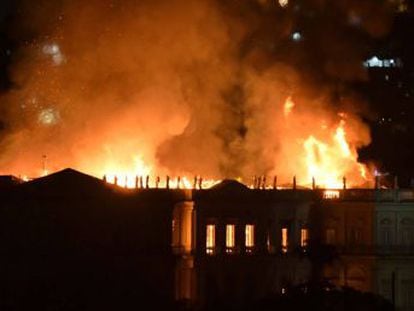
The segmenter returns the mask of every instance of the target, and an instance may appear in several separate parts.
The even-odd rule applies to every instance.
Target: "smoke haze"
[[[1,99],[5,107],[5,127],[1,142],[0,168],[2,173],[40,175],[45,154],[50,171],[71,167],[99,176],[111,172],[124,172],[179,175],[184,174],[218,178],[249,177],[276,174],[286,181],[296,174],[300,178],[309,178],[303,171],[303,143],[310,135],[327,142],[342,118],[337,113],[346,112],[347,140],[353,149],[370,143],[369,129],[358,117],[360,101],[347,85],[367,78],[362,63],[367,54],[366,40],[384,35],[391,21],[390,7],[377,1],[290,1],[287,7],[281,8],[277,1],[196,0],[100,1],[44,1],[22,3],[11,32],[25,42],[14,57],[11,75],[14,86]],[[289,96],[295,104],[290,116],[284,115],[284,103]],[[139,168],[143,162],[147,168],[144,172]],[[355,164],[346,169],[356,170]]]

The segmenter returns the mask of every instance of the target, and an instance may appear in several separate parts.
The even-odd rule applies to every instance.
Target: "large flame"
[[[341,119],[336,129],[332,134],[332,140],[326,142],[319,140],[312,135],[307,138],[303,144],[305,152],[305,158],[307,170],[307,180],[311,180],[313,177],[322,186],[326,188],[339,188],[343,187],[343,178],[352,173],[352,169],[358,168],[357,172],[360,174],[361,179],[366,179],[366,170],[363,164],[357,163],[357,151],[353,148],[352,150],[346,139],[345,121]],[[352,182],[355,176],[350,176]]]
[[[345,113],[333,114],[329,112],[324,114],[302,109],[289,95],[282,106],[283,117],[285,121],[283,127],[279,126],[285,133],[281,142],[287,156],[285,166],[275,162],[272,174],[282,178],[278,180],[288,187],[292,186],[287,178],[292,178],[296,176],[295,183],[301,186],[309,187],[313,186],[329,189],[338,189],[344,187],[345,179],[347,187],[356,187],[365,186],[372,179],[366,166],[358,162],[358,140],[360,121],[354,120],[352,116]],[[157,163],[149,140],[142,140],[140,147],[141,152],[129,146],[128,135],[114,145],[105,145],[104,152],[86,154],[85,160],[78,168],[83,171],[104,179],[109,183],[128,188],[160,188],[203,189],[211,187],[219,182],[221,178],[204,178],[195,172],[177,171],[173,172]],[[244,181],[241,177],[237,179],[251,187],[270,188],[276,187],[276,180],[270,176],[266,179],[263,175],[258,183],[258,178],[250,185],[251,179]],[[36,177],[42,176],[62,168],[48,169],[45,155],[43,156],[43,172]],[[284,185],[277,185],[278,189]]]
[[[314,133],[304,138],[303,145],[303,159],[305,174],[304,173],[305,184],[309,184],[312,179],[315,185],[323,188],[336,189],[346,186],[345,182],[350,186],[362,186],[370,181],[367,168],[364,164],[358,162],[357,146],[352,144],[348,139],[348,125],[346,120],[348,116],[344,113],[338,113],[338,121],[333,121],[333,126],[329,127],[321,120],[319,128],[323,131],[317,131],[320,133]],[[295,107],[290,97],[286,100],[285,109],[285,116],[289,116],[286,112],[286,107]],[[319,122],[316,113],[313,117],[312,125]]]
[[[290,39],[291,26],[290,9],[277,10],[287,15],[277,27],[267,27],[274,24],[274,15],[264,0],[254,10],[248,2],[243,5],[219,1],[143,1],[111,7],[104,1],[64,1],[57,31],[47,28],[34,43],[21,46],[22,60],[11,69],[14,89],[4,99],[6,108],[1,141],[0,174],[26,175],[34,178],[70,167],[125,187],[167,187],[167,175],[170,188],[205,188],[224,178],[238,178],[248,185],[254,179],[255,187],[290,187],[294,185],[311,187],[313,178],[317,187],[342,188],[342,178],[346,177],[348,187],[363,186],[370,177],[367,169],[357,161],[357,149],[370,143],[369,128],[348,109],[348,95],[336,92],[336,83],[328,83],[333,73],[349,66],[350,60],[336,64],[331,56],[321,60],[320,67],[329,68],[327,78],[313,81],[313,69],[303,66],[314,59],[300,48],[293,48],[291,55],[284,54],[291,49],[276,49]],[[341,102],[337,105],[330,100],[341,94]],[[289,1],[278,1],[281,7],[289,8]],[[338,110],[344,110],[348,113],[338,115]],[[361,67],[359,58],[353,64]],[[346,103],[346,109],[335,108]],[[49,15],[35,13],[36,17]],[[301,42],[293,42],[295,47]]]
[[[314,186],[329,189],[339,189],[347,185],[353,187],[363,186],[370,181],[367,167],[363,164],[358,162],[357,144],[351,142],[348,136],[348,132],[355,134],[356,130],[346,120],[350,117],[345,113],[338,113],[329,127],[323,117],[319,121],[317,113],[306,116],[312,120],[309,125],[311,134],[296,131],[295,122],[299,121],[295,118],[294,109],[296,105],[292,97],[288,97],[283,106],[284,118],[289,118],[288,127],[294,130],[295,135],[294,139],[301,142],[299,151],[292,149],[291,156],[297,163],[301,163],[298,167],[299,171],[297,175],[299,176],[298,185],[310,187],[313,180]],[[168,187],[175,188],[208,188],[218,183],[221,180],[209,179],[205,180],[198,176],[183,175],[172,178],[168,177],[161,178],[154,175],[153,165],[144,162],[142,156],[135,156],[134,161],[134,167],[121,167],[115,164],[106,165],[102,171],[107,181],[127,188],[144,187],[167,187],[167,179],[169,180]],[[268,188],[273,186],[265,183],[259,187]],[[286,141],[291,140],[291,137],[286,137]],[[319,127],[314,125],[320,122]],[[314,128],[316,133],[311,133]],[[248,186],[257,187],[257,185]]]

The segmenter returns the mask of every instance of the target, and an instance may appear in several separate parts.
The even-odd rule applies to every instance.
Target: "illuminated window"
[[[226,226],[226,252],[228,253],[232,253],[234,249],[235,245],[235,225],[231,224],[227,225]]]
[[[381,68],[382,67],[402,67],[403,64],[402,64],[401,60],[397,58],[381,59],[376,56],[374,56],[367,60],[363,63],[364,67],[368,68],[377,67]]]
[[[339,199],[340,197],[340,192],[337,190],[325,190],[323,194],[323,198],[326,199]]]
[[[335,229],[331,228],[330,228],[326,230],[326,243],[329,244],[335,244],[336,240],[336,233]]]
[[[308,246],[309,234],[309,230],[307,228],[303,228],[301,229],[301,233],[300,244],[302,248],[304,248]]]
[[[254,246],[254,225],[250,224],[247,224],[245,227],[245,244],[246,250],[247,252],[251,252],[251,250]]]
[[[215,229],[216,229],[215,225],[211,224],[210,224],[206,226],[206,253],[209,254],[214,254],[215,246]]]
[[[281,237],[281,249],[283,253],[287,253],[288,249],[288,230],[285,226],[281,231],[282,236]]]

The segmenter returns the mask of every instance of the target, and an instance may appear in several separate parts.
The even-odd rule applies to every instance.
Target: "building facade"
[[[0,191],[2,198],[0,209],[0,240],[3,246],[0,269],[4,280],[1,292],[37,288],[53,280],[79,292],[88,291],[102,283],[117,284],[124,291],[132,291],[132,296],[147,293],[156,293],[157,301],[179,301],[197,308],[228,305],[234,307],[277,293],[284,293],[291,286],[313,280],[326,279],[338,286],[345,286],[382,295],[394,303],[398,310],[413,310],[414,287],[414,189],[343,189],[339,190],[311,189],[252,189],[235,181],[226,180],[209,189],[164,189],[145,187],[134,189],[124,189],[72,170],[66,170],[30,182],[2,184]],[[16,283],[15,279],[24,279],[25,287]]]

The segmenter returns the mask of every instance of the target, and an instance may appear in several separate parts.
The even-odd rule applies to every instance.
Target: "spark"
[[[44,54],[51,57],[54,64],[58,66],[65,62],[65,57],[61,51],[61,50],[58,44],[54,43],[50,44],[45,44],[42,49],[43,54]]]
[[[48,108],[41,110],[38,116],[38,122],[44,125],[49,126],[53,125],[57,123],[59,119],[59,113],[55,110],[52,108]]]
[[[302,34],[299,32],[297,31],[293,33],[292,34],[291,36],[293,41],[298,42],[302,40]]]

